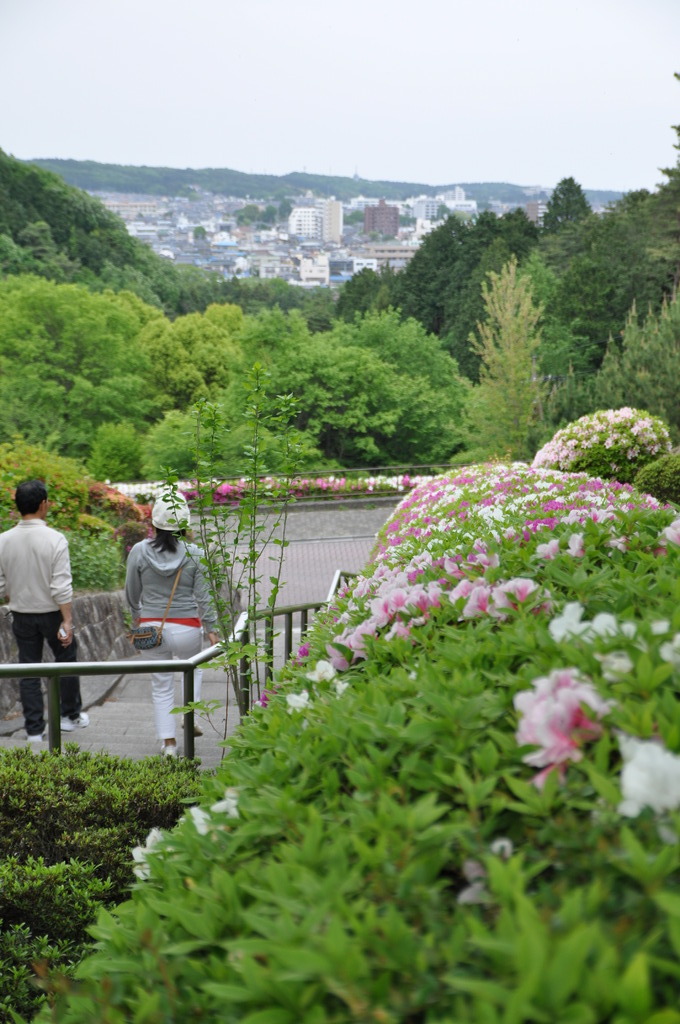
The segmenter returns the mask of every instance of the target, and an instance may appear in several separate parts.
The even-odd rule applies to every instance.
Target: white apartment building
[[[309,286],[328,286],[330,282],[330,270],[329,259],[326,254],[320,253],[312,257],[301,257],[299,270],[300,280],[301,284]]]
[[[318,207],[312,204],[294,207],[290,214],[288,221],[288,230],[290,235],[297,237],[322,240],[323,220],[322,214]]]
[[[437,220],[437,213],[441,204],[439,199],[434,197],[420,196],[413,200],[412,204],[413,216],[418,220],[424,220],[433,221]]]

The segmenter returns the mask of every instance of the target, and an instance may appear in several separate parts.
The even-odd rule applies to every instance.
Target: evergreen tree
[[[624,406],[642,408],[663,419],[669,424],[676,443],[680,438],[680,404],[678,400],[678,381],[680,377],[680,296],[676,294],[672,300],[663,306],[659,315],[649,314],[641,327],[633,307],[625,328],[621,345],[610,342],[600,371],[594,381],[594,402],[600,407],[614,408]]]
[[[561,230],[565,225],[575,223],[584,219],[591,215],[592,211],[581,186],[577,183],[572,176],[561,180],[554,189],[548,203],[543,219],[543,229],[547,232],[555,232]]]

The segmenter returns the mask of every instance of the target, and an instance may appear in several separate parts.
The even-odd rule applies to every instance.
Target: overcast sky
[[[677,163],[672,125],[680,122],[680,84],[672,76],[680,67],[680,0],[353,0],[330,4],[321,0],[0,0],[0,148],[21,159],[61,157],[125,164],[199,168],[218,167],[276,174],[298,171],[439,184],[492,181],[553,187],[562,177],[574,176],[584,188],[627,190],[654,187],[664,180],[658,169]]]

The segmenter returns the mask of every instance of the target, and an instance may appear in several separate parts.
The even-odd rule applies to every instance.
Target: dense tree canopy
[[[302,289],[281,280],[224,280],[195,267],[175,267],[129,236],[123,223],[96,200],[47,171],[16,161],[0,151],[0,444],[18,436],[96,466],[99,475],[161,472],[163,465],[188,473],[193,403],[205,397],[221,406],[230,430],[221,458],[224,472],[238,472],[243,444],[243,374],[256,361],[267,367],[274,392],[294,394],[299,402],[298,422],[313,458],[335,465],[423,463],[445,459],[483,438],[480,424],[492,422],[506,440],[512,432],[500,413],[507,389],[520,397],[526,382],[551,390],[542,408],[551,428],[602,405],[635,404],[666,417],[680,433],[675,397],[678,318],[675,294],[680,278],[680,164],[663,172],[667,181],[654,193],[634,191],[597,216],[574,178],[563,178],[552,194],[541,230],[518,208],[499,217],[486,211],[468,221],[452,216],[425,238],[404,270],[361,271],[340,289]],[[241,217],[273,220],[287,213],[284,195],[271,194],[272,203],[250,204]]]
[[[484,212],[472,223],[452,217],[428,235],[404,271],[396,277],[394,292],[396,305],[400,306],[404,314],[414,317],[430,332],[442,338],[464,374],[476,380],[480,360],[469,347],[469,334],[483,314],[482,282],[489,271],[499,271],[513,254],[521,263],[537,243],[538,231],[521,209],[500,217]]]

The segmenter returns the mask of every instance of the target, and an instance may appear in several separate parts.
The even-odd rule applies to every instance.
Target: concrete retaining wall
[[[97,661],[118,660],[131,656],[132,650],[124,635],[125,629],[123,615],[124,604],[123,591],[104,593],[86,593],[75,596],[73,604],[73,615],[78,647],[78,658],[83,661]],[[17,661],[16,644],[12,633],[11,620],[7,610],[3,608],[0,612],[0,663],[7,664]],[[21,710],[18,700],[18,680],[0,679],[0,718],[14,718]],[[45,660],[53,660],[51,652],[45,644]],[[90,677],[104,681],[109,677]],[[107,684],[112,685],[113,679]]]

